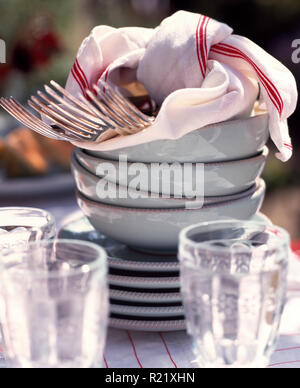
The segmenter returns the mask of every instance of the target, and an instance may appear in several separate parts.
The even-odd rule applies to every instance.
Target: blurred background
[[[0,38],[6,41],[7,49],[7,63],[0,66],[0,96],[12,95],[24,101],[42,85],[52,79],[64,84],[78,48],[83,40],[95,25],[105,24],[117,27],[134,25],[138,26],[155,27],[167,16],[180,9],[206,14],[230,25],[236,34],[247,36],[286,65],[294,74],[299,85],[300,79],[300,64],[292,63],[292,42],[296,39],[300,39],[300,0],[183,0],[38,0],[0,0]],[[291,118],[289,123],[295,150],[292,160],[287,163],[283,163],[275,159],[272,151],[264,175],[268,187],[268,191],[263,209],[264,213],[272,218],[273,222],[287,228],[294,238],[300,238],[300,156],[299,152],[300,138],[299,126],[300,118],[299,108]],[[1,153],[1,138],[8,135],[12,124],[8,125],[5,113],[0,111],[0,162],[6,158]],[[17,177],[22,174],[35,175],[34,162],[32,166],[11,166],[11,177]],[[67,162],[51,159],[56,168],[67,169]],[[13,150],[15,142],[14,138],[10,143]],[[271,142],[270,146],[273,151],[273,146]],[[44,172],[49,170],[45,167]]]

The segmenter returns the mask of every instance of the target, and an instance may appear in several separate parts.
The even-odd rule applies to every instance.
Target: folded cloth
[[[97,84],[99,80],[112,81],[117,85],[130,83],[136,81],[136,71],[140,58],[144,55],[147,45],[154,33],[154,29],[139,28],[131,27],[118,29],[107,26],[98,26],[93,29],[89,37],[84,40],[78,52],[77,57],[72,68],[65,88],[75,96],[79,93],[85,94],[86,89],[91,89],[92,84]]]
[[[96,27],[88,38],[82,44],[66,85],[67,90],[75,95],[79,93],[85,94],[85,89],[102,79],[120,86],[137,81],[144,85],[150,95],[161,107],[158,115],[153,125],[147,129],[134,135],[118,137],[101,143],[74,144],[83,148],[102,151],[118,149],[161,139],[176,139],[194,130],[217,122],[248,117],[254,114],[253,107],[259,95],[259,110],[267,111],[270,117],[270,134],[279,151],[276,156],[283,161],[287,161],[292,155],[292,145],[288,129],[287,118],[295,111],[297,100],[297,89],[294,77],[286,67],[247,38],[232,34],[233,30],[225,24],[216,21],[206,16],[183,11],[179,11],[165,20],[156,29],[128,28],[117,29],[105,26]]]

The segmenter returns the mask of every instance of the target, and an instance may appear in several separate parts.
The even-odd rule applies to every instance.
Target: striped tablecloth
[[[104,366],[107,368],[194,368],[198,366],[193,362],[194,358],[192,350],[192,345],[190,337],[184,332],[158,333],[140,332],[109,329],[104,357]],[[300,309],[300,249],[297,256],[293,256],[291,260],[290,267],[288,301],[283,314],[280,331],[280,336],[276,350],[272,356],[268,368],[300,368],[300,317],[299,313]]]

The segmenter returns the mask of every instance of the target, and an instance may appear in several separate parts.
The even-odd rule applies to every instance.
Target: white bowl
[[[108,186],[108,181],[91,173],[81,166],[73,153],[71,159],[71,167],[78,191],[88,199],[105,204],[133,208],[183,208],[190,207],[195,208],[199,205],[199,201],[203,200],[205,205],[226,202],[237,199],[248,197],[255,192],[257,185],[256,183],[247,190],[237,194],[218,197],[208,197],[188,200],[185,198],[165,198],[161,195],[153,197],[149,192],[138,191],[124,186],[116,185],[116,193],[112,192],[111,195],[107,195],[103,188]]]
[[[232,120],[210,125],[192,132],[179,139],[173,140],[161,140],[112,151],[86,151],[90,155],[105,159],[118,160],[120,154],[127,156],[129,162],[166,162],[170,163],[175,162],[212,162],[223,161],[247,158],[262,151],[268,140],[269,136],[269,118],[267,114],[264,114],[245,119]]]
[[[259,154],[250,158],[224,162],[197,164],[184,164],[176,163],[175,170],[179,172],[179,175],[170,173],[170,168],[171,164],[161,164],[161,170],[163,173],[154,172],[154,164],[150,163],[142,163],[146,173],[146,179],[139,181],[139,190],[156,194],[171,195],[180,194],[185,197],[211,197],[231,195],[243,192],[250,188],[260,176],[264,168],[267,158],[269,152],[267,147],[264,147],[263,151]],[[76,148],[75,156],[79,163],[87,170],[93,174],[104,178],[108,181],[123,186],[128,186],[129,188],[136,189],[136,181],[133,175],[129,175],[131,170],[133,172],[136,166],[139,170],[141,164],[131,163],[127,163],[127,169],[128,173],[123,172],[118,161],[113,161],[102,159],[89,155],[84,151]],[[187,180],[184,166],[188,166],[191,172]],[[111,168],[108,174],[104,173],[108,165]]]
[[[140,209],[128,208],[103,204],[88,199],[78,192],[77,195],[78,205],[95,229],[110,238],[130,246],[145,250],[174,252],[177,248],[179,232],[187,226],[201,222],[205,222],[226,219],[237,219],[246,220],[251,218],[259,211],[263,201],[266,187],[262,179],[254,194],[244,198],[223,203],[205,206],[201,209]]]

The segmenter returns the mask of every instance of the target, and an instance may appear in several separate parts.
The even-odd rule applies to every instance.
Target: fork
[[[44,86],[45,92],[38,91],[36,96],[31,96],[28,105],[35,111],[49,120],[53,125],[48,124],[23,107],[19,102],[12,97],[0,99],[0,105],[11,115],[28,128],[40,134],[56,140],[88,142],[101,142],[119,135],[124,136],[133,134],[141,131],[147,128],[153,124],[155,118],[146,115],[120,93],[117,89],[112,87],[108,83],[100,81],[100,85],[103,89],[102,91],[98,85],[93,85],[92,90],[86,90],[86,96],[81,95],[75,97],[62,87],[56,81],[50,81],[51,87],[47,85]]]

